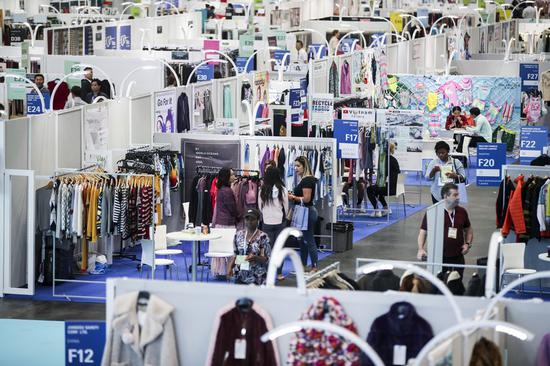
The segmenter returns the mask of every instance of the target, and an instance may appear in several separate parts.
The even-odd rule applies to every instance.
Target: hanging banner
[[[370,127],[375,125],[376,119],[376,112],[374,109],[354,108],[342,108],[342,119],[353,120],[359,121],[358,122],[359,127]]]
[[[340,51],[344,53],[344,54],[352,52],[352,51],[354,48],[354,44],[358,43],[358,40],[350,37],[349,37],[345,39],[340,43]]]
[[[10,43],[20,43],[24,41],[27,36],[28,32],[27,28],[16,27],[12,27],[10,33]]]
[[[209,50],[219,51],[220,49],[220,41],[218,40],[204,40],[203,43],[203,50],[205,51],[204,56],[205,54],[205,60],[216,60],[220,58],[219,54],[215,52],[206,52]],[[214,65],[219,63],[211,63],[211,65]]]
[[[214,65],[212,64],[206,64],[199,67],[198,67],[196,72],[197,78],[197,82],[202,82],[212,80],[214,79]]]
[[[166,133],[175,133],[176,110],[177,111],[176,105],[177,103],[176,93],[176,89],[172,87],[172,89],[156,92],[154,97],[155,105],[155,132]]]
[[[399,12],[391,11],[390,14],[390,20],[396,28],[398,32],[402,32],[403,28],[403,19],[400,15],[402,14]]]
[[[236,63],[237,69],[239,73],[248,73],[252,71],[253,69],[254,61],[253,59],[248,63],[247,70],[245,70],[246,65],[248,61],[248,57],[242,57],[240,56],[236,58]]]
[[[30,57],[29,53],[30,49],[30,40],[26,40],[22,42],[21,47],[21,61],[19,67],[24,69],[28,71],[30,70]]]
[[[548,144],[548,130],[546,127],[538,126],[527,126],[521,127],[520,140],[520,164],[525,165],[529,165],[534,159],[542,154],[543,150]]]
[[[256,72],[254,75],[254,87],[253,91],[254,99],[254,107],[258,101],[264,102],[267,105],[269,102],[269,97],[268,93],[269,87],[269,73],[266,71],[262,72]],[[266,118],[268,117],[266,113],[258,117]],[[259,110],[266,110],[268,109],[264,107]]]
[[[122,50],[131,50],[131,26],[129,25],[125,25],[120,27],[119,44],[119,49]]]
[[[84,113],[84,161],[88,161],[93,160],[93,152],[100,151],[104,151],[108,150],[108,125],[109,113],[108,106],[104,103],[98,103],[91,107],[85,108]]]
[[[66,352],[65,365],[95,365],[100,366],[105,346],[106,330],[106,326],[104,321],[67,321],[65,324],[65,346]]]
[[[290,89],[289,92],[289,106],[293,109],[301,109],[301,103],[302,105],[301,98],[301,94],[302,90],[300,89]]]
[[[116,50],[117,48],[117,27],[115,26],[111,26],[109,27],[105,27],[105,49],[109,49]]]
[[[273,53],[273,58],[279,62],[273,62],[272,65],[272,70],[274,71],[278,71],[282,65],[283,71],[287,69],[287,67],[290,63],[290,51],[286,50],[275,50]],[[288,56],[284,57],[288,54]],[[283,65],[283,61],[284,59],[284,63]]]
[[[24,79],[14,78],[10,77],[6,79],[8,94],[8,100],[26,100],[26,90],[27,84]],[[24,69],[14,69],[8,68],[5,73],[21,77],[25,77],[26,73]]]
[[[479,143],[477,146],[477,151],[478,167],[476,171],[476,184],[479,186],[499,186],[502,180],[502,167],[506,162],[506,144],[502,143]]]
[[[358,122],[353,120],[345,120],[335,119],[333,125],[334,137],[337,141],[337,158],[348,159],[358,159]]]
[[[311,54],[313,59],[319,59],[327,56],[328,54],[328,50],[326,46],[326,44],[312,44],[308,46],[308,54]],[[319,53],[319,49],[320,51],[321,49],[320,54]]]
[[[254,41],[255,37],[254,34],[244,34],[239,37],[239,56],[244,57],[250,57],[254,52]]]
[[[38,93],[34,92],[34,93],[31,92],[26,95],[27,109],[27,115],[34,115],[43,113],[41,102],[40,98]],[[44,103],[47,110],[49,108],[50,100],[50,93],[43,93]]]
[[[307,109],[307,90],[308,82],[307,78],[304,78],[300,79],[300,94],[302,106],[301,106],[303,110]]]
[[[323,127],[332,123],[334,116],[334,112],[333,108],[334,102],[334,96],[331,94],[312,94],[311,99],[311,105],[309,117],[311,126],[318,125]]]
[[[521,91],[527,93],[538,90],[539,78],[539,64],[531,63],[520,63],[519,66],[519,75],[521,79]]]

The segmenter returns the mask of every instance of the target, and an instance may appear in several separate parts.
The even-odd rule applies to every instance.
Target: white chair
[[[166,225],[157,225],[154,236],[155,246],[155,255],[167,256],[178,255],[183,253],[183,251],[179,249],[169,249],[167,239],[166,233],[167,235],[167,229]],[[178,242],[170,242],[171,246],[175,246],[179,244]]]
[[[469,136],[465,135],[464,137],[463,135],[462,153],[464,154],[468,163],[468,170],[471,165],[470,156],[470,151],[469,146],[472,138]]]
[[[183,202],[182,205],[184,212],[185,221],[184,225],[185,229],[190,221],[189,218],[189,210],[190,202]]]
[[[164,267],[164,278],[167,279],[167,269],[171,270],[170,271],[170,277],[172,280],[172,267],[176,267],[176,279],[177,277],[177,268],[175,264],[174,260],[165,258],[156,258],[155,251],[155,240],[141,240],[141,246],[142,250],[141,257],[140,276],[142,273],[142,271],[145,265],[149,266],[152,272],[154,267]],[[149,275],[146,276],[149,278]]]
[[[210,267],[215,259],[227,261],[230,258],[234,256],[234,249],[233,245],[236,229],[234,228],[220,228],[218,229],[214,229],[215,233],[221,235],[220,239],[211,240],[209,243],[209,248],[207,254],[206,252],[204,257],[211,258]],[[207,281],[209,280],[210,270],[207,273]]]
[[[501,273],[500,278],[501,288],[502,286],[504,276],[510,275],[520,277],[538,272],[533,269],[527,269],[524,267],[524,263],[525,243],[508,243],[504,244],[501,244],[500,248],[501,258]],[[521,288],[523,292],[523,284]]]

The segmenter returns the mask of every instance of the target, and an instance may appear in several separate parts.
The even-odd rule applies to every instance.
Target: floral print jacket
[[[234,240],[234,253],[236,256],[241,255],[248,255],[250,254],[260,256],[263,249],[263,255],[269,260],[271,252],[271,248],[267,234],[258,230],[250,242],[247,242],[246,237],[246,230],[240,230],[236,232]],[[249,269],[247,270],[242,270],[239,265],[235,265],[235,277],[238,282],[248,284],[253,284],[260,285],[265,284],[267,274],[268,260],[264,263],[256,262],[250,262]]]

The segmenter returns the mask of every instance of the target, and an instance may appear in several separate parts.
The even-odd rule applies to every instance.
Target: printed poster
[[[269,97],[268,93],[269,87],[269,74],[266,70],[262,72],[256,72],[254,75],[254,87],[253,91],[254,99],[254,106],[252,106],[254,109],[257,102],[261,102],[265,103],[264,107],[262,110],[266,109],[267,105],[269,102]],[[267,115],[263,116],[262,114],[261,118],[267,118]]]
[[[109,49],[116,50],[117,48],[117,27],[115,26],[111,26],[109,27],[105,27],[105,49]]]
[[[155,132],[166,133],[174,133],[175,131],[177,103],[176,90],[177,89],[173,88],[165,91],[156,92],[154,100],[155,104]]]
[[[108,126],[107,126],[109,115],[108,106],[103,103],[98,103],[91,107],[85,108],[84,115],[84,161],[88,161],[89,157],[88,152],[103,151],[108,150]]]
[[[27,84],[25,80],[17,78],[10,77],[6,78],[8,97],[9,100],[26,100],[26,92]],[[9,68],[5,70],[7,74],[16,75],[16,76],[25,77],[26,73],[24,69],[13,69]]]
[[[311,99],[311,105],[309,117],[312,126],[317,125],[323,127],[327,125],[332,125],[334,117],[334,112],[333,108],[334,104],[334,96],[331,94],[312,94]]]
[[[81,63],[77,61],[64,60],[64,71],[65,75],[76,72],[80,71],[80,67],[78,65]],[[79,76],[74,76],[68,77],[66,81],[70,89],[74,86],[81,86],[81,80],[85,77],[81,75]]]

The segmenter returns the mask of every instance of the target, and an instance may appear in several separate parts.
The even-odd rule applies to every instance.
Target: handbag
[[[455,183],[458,187],[458,190],[460,199],[460,203],[468,204],[468,198],[466,186],[466,179],[463,177],[459,175],[459,176],[456,180],[455,178]],[[458,175],[458,172],[456,168],[455,160],[453,157],[453,164],[454,168]]]
[[[309,210],[310,209],[302,204],[298,205],[295,205],[293,211],[292,219],[291,222],[291,226],[296,228],[302,231],[304,231],[308,229]]]

